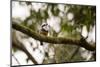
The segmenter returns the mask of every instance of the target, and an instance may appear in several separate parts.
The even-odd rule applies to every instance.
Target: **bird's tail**
[[[43,42],[40,41],[40,45],[43,45]]]

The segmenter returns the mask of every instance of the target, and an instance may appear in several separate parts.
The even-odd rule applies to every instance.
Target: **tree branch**
[[[69,60],[72,60],[77,53],[78,53],[80,46],[78,46],[72,54]]]
[[[31,37],[35,39],[40,41],[45,42],[56,44],[66,44],[67,46],[67,44],[71,45],[75,45],[83,47],[88,50],[93,51],[97,48],[96,47],[93,43],[92,45],[86,42],[86,40],[82,41],[80,38],[80,40],[70,39],[59,37],[48,37],[38,34],[40,33],[35,32],[29,28],[24,26],[20,24],[15,23],[17,22],[12,22],[12,28],[24,33],[25,34],[26,34]]]
[[[14,47],[24,52],[25,52],[28,57],[34,64],[39,64],[37,62],[32,56],[26,49],[22,44],[17,42],[17,44],[13,39],[12,44],[13,44],[12,47]]]
[[[20,63],[16,57],[15,58],[14,54],[12,54],[13,57],[20,66]]]

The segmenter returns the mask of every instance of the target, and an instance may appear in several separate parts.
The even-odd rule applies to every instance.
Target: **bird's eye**
[[[43,24],[42,27],[49,25],[47,24]]]

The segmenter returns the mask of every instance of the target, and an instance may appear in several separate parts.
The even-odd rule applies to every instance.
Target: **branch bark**
[[[64,44],[68,45],[66,44],[71,45],[75,45],[83,47],[88,50],[92,51],[96,50],[96,46],[94,44],[90,44],[85,41],[87,40],[82,41],[81,39],[79,40],[71,39],[59,37],[50,37],[44,36],[32,30],[31,29],[20,24],[15,23],[17,22],[12,22],[12,28],[19,31],[24,33],[25,34],[26,34],[31,37],[35,39],[40,41],[45,42],[56,44]]]

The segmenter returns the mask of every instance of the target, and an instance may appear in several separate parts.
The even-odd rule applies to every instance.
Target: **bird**
[[[42,23],[40,27],[40,34],[44,36],[48,36],[48,34],[50,30],[50,25],[49,27],[48,23]],[[40,44],[43,45],[43,42],[40,41]]]

